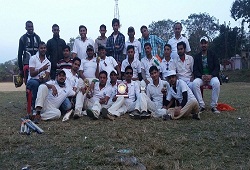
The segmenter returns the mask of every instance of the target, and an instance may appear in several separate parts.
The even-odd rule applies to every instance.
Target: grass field
[[[198,121],[189,118],[176,121],[163,121],[159,119],[137,120],[130,119],[127,115],[112,121],[102,119],[102,120],[93,121],[86,117],[76,120],[71,120],[64,123],[60,120],[54,121],[41,122],[39,126],[46,132],[41,135],[33,133],[29,136],[19,134],[20,126],[20,118],[25,116],[25,94],[23,91],[19,92],[0,92],[1,97],[0,102],[0,122],[3,128],[0,132],[1,139],[0,142],[0,169],[19,169],[28,164],[33,169],[98,169],[134,169],[136,168],[121,164],[119,158],[133,156],[140,162],[150,170],[171,169],[179,169],[186,170],[195,169],[199,170],[204,169],[250,169],[250,99],[250,83],[230,83],[221,85],[221,93],[219,102],[229,104],[238,110],[231,112],[223,112],[218,115],[211,113],[209,106],[211,95],[211,90],[205,90],[205,96],[207,107],[207,111],[202,114],[202,120]],[[116,152],[119,149],[132,149],[131,153],[124,154]]]

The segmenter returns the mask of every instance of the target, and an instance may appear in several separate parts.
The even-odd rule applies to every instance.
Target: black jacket
[[[52,39],[48,40],[47,45],[47,52],[46,56],[47,56],[51,63],[51,69],[55,70],[57,67],[57,62],[61,59],[63,59],[63,50],[62,50],[65,45],[66,47],[66,44],[64,40],[58,37],[53,37]]]
[[[23,70],[23,65],[28,65],[29,63],[29,58],[34,55],[35,55],[38,50],[38,47],[41,40],[39,36],[36,34],[35,33],[31,34],[25,33],[19,40],[18,57],[18,65],[20,70]]]
[[[214,77],[218,77],[219,79],[219,75],[220,67],[218,58],[210,51],[208,51],[207,54],[207,58],[209,73],[211,75]],[[201,52],[196,55],[195,55],[194,59],[194,63],[193,70],[194,78],[202,78],[203,72],[202,56],[202,52]]]

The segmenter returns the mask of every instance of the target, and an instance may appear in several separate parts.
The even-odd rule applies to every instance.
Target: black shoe
[[[130,115],[129,113],[130,118],[135,119],[140,119],[141,118],[140,114],[141,115],[139,111],[138,110],[134,110]]]
[[[196,120],[200,120],[201,119],[200,116],[200,112],[198,113],[196,113],[192,115],[192,118]]]
[[[142,111],[141,116],[140,114],[141,119],[147,119],[151,117],[151,113],[150,115],[147,111]]]
[[[97,120],[98,119],[97,114],[96,116],[94,112],[96,112],[91,110],[92,109],[87,109],[86,112],[87,112],[87,116],[88,116],[94,120]]]
[[[166,114],[162,116],[163,120],[167,121],[168,120],[172,120],[171,116],[168,114]]]
[[[109,113],[107,109],[106,108],[102,108],[101,111],[101,113],[104,119],[105,118],[113,121],[115,118],[111,115]]]
[[[202,107],[198,110],[201,112],[204,112],[206,109]]]

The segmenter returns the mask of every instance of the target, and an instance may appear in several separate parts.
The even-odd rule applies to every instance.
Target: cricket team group
[[[200,52],[194,56],[189,56],[191,49],[188,40],[181,33],[182,29],[182,25],[179,21],[173,25],[174,35],[168,42],[164,42],[161,38],[150,34],[146,26],[141,26],[140,31],[142,36],[139,40],[135,38],[135,30],[132,26],[128,28],[128,39],[119,31],[120,23],[115,17],[112,21],[113,33],[108,37],[105,36],[106,32],[106,27],[103,23],[99,28],[100,35],[95,41],[87,37],[87,27],[83,25],[79,25],[79,38],[75,39],[72,50],[59,35],[60,30],[57,24],[52,25],[53,38],[44,43],[34,31],[33,23],[29,20],[24,24],[27,31],[19,40],[18,58],[19,74],[23,79],[27,89],[31,91],[32,95],[32,104],[33,114],[28,117],[37,123],[42,120],[58,119],[63,116],[62,121],[67,121],[72,117],[76,119],[87,116],[95,120],[102,118],[113,120],[127,113],[131,118],[140,119],[148,118],[152,117],[167,120],[174,120],[184,117],[189,117],[200,121],[200,113],[206,110],[200,87],[204,85],[212,86],[211,111],[216,114],[220,113],[216,108],[220,91],[219,70],[219,61],[212,52],[208,50],[209,39],[205,36],[200,38]]]

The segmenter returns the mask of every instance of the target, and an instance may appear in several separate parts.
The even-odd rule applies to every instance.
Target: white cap
[[[113,72],[116,74],[117,74],[117,71],[115,69],[111,71],[110,74]]]
[[[171,76],[176,75],[176,71],[175,70],[171,70],[167,72],[167,77]]]
[[[200,38],[200,43],[203,39],[204,40],[207,42],[209,41],[207,37],[205,36],[204,36]]]

